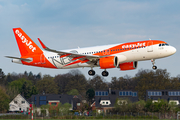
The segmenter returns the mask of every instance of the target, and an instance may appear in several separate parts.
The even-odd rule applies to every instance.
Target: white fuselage
[[[157,59],[165,57],[172,55],[176,52],[176,49],[174,47],[170,46],[160,46],[157,44],[155,45],[149,46],[141,48],[129,50],[130,51],[124,51],[124,53],[122,49],[122,52],[115,54],[111,54],[111,56],[117,56],[122,55],[126,57],[126,61],[123,61],[123,63],[125,62],[138,61],[142,61],[146,60]],[[67,64],[71,62],[72,62],[70,57],[66,57],[60,58],[60,56],[55,53],[44,51],[44,54],[47,59],[54,65],[59,69],[77,68],[78,67],[91,67],[91,64],[84,63],[80,63],[74,64],[70,66],[64,66]],[[103,51],[104,49],[111,48],[120,44],[114,44],[112,45],[108,45],[100,46],[90,47],[74,49],[65,50],[61,50],[61,51],[68,52],[72,52],[81,54],[92,55],[99,52]],[[96,67],[98,66],[93,66]]]

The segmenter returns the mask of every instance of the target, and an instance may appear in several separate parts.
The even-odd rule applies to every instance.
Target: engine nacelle
[[[132,62],[130,62],[119,64],[120,70],[124,71],[127,70],[132,70],[137,68],[138,64],[138,62],[136,61]]]
[[[101,68],[102,69],[115,68],[117,65],[118,58],[115,56],[111,56],[107,57],[101,58],[100,59],[98,64]]]

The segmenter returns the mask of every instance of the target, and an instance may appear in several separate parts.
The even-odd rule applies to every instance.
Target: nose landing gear
[[[157,69],[157,66],[155,66],[155,60],[153,59],[151,59],[151,61],[153,65],[152,69],[155,70]]]

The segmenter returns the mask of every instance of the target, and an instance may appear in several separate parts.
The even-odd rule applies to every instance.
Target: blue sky
[[[20,56],[19,50],[16,43],[12,29],[15,27],[20,27],[40,46],[37,40],[38,36],[47,45],[51,48],[59,50],[64,49],[68,49],[80,47],[84,47],[110,44],[128,42],[140,40],[156,39],[165,41],[176,48],[177,52],[172,56],[165,58],[156,60],[156,64],[158,68],[165,69],[170,73],[172,77],[176,77],[180,73],[178,68],[180,59],[179,55],[180,41],[180,37],[179,33],[180,29],[180,1],[178,0],[139,0],[133,1],[135,0],[38,0],[34,1],[30,0],[0,0],[0,61],[1,59],[0,66],[6,74],[14,72],[19,73],[23,73],[25,70],[29,72],[31,71],[36,74],[40,72],[43,74],[50,74],[52,76],[69,72],[71,70],[67,70],[57,69],[59,70],[48,69],[19,65],[20,64],[11,63],[11,60],[4,57],[8,55],[15,56]],[[110,81],[112,76],[118,77],[128,75],[133,76],[137,73],[139,69],[151,69],[152,65],[150,61],[145,61],[143,62],[139,62],[138,69],[131,71],[121,71],[117,68],[108,70],[110,75],[105,80]],[[90,68],[86,68],[82,69],[79,69],[88,79],[89,77],[87,73]],[[102,70],[95,68],[97,74],[101,75]]]

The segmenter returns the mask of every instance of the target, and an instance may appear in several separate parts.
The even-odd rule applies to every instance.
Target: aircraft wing
[[[94,61],[94,62],[98,60],[100,58],[105,57],[108,55],[104,56],[92,55],[87,55],[75,53],[69,52],[59,51],[51,49],[44,45],[44,44],[38,37],[38,39],[40,43],[43,48],[44,49],[51,52],[57,53],[57,54],[62,56],[60,57],[66,57],[67,56],[73,58],[72,60],[76,60],[77,59],[81,60],[85,62],[92,61],[90,62]]]

